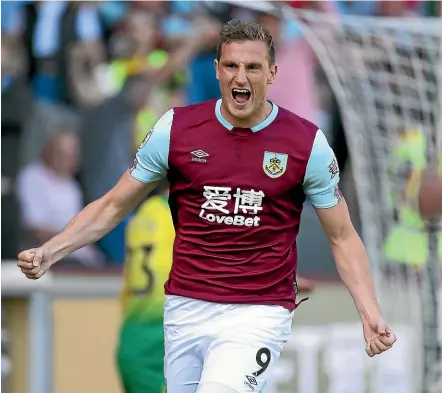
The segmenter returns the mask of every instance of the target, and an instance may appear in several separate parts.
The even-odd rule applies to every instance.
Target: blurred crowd
[[[206,1],[193,2],[185,1],[71,1],[2,1],[1,25],[2,151],[2,259],[15,258],[18,250],[41,244],[63,228],[84,205],[103,195],[131,165],[137,146],[159,117],[170,107],[196,103],[220,96],[213,65],[219,31],[223,23],[233,18],[256,20],[266,26],[275,39],[279,74],[268,94],[276,103],[319,125],[328,136],[337,154],[340,167],[344,168],[348,156],[339,110],[314,53],[298,26],[283,7],[308,8],[329,13],[388,16],[435,16],[440,11],[438,1],[292,1],[286,2]],[[111,264],[121,264],[124,259],[124,229],[129,217],[95,246],[87,247],[73,254],[64,265],[97,268]]]

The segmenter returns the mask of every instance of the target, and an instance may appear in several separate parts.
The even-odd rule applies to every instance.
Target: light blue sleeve
[[[317,132],[307,166],[304,181],[304,191],[307,197],[316,208],[329,208],[334,206],[340,202],[343,197],[338,187],[340,176],[338,165],[335,155],[322,131],[319,129]]]
[[[168,164],[170,144],[170,134],[174,113],[172,108],[162,116],[157,122],[151,132],[148,133],[138,149],[133,165],[129,171],[134,178],[142,182],[153,182],[166,178],[169,167]]]

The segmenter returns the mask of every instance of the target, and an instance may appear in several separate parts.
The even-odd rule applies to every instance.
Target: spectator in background
[[[62,43],[63,47],[60,59],[60,68],[62,72],[60,76],[61,91],[64,102],[80,107],[95,105],[100,102],[105,98],[98,88],[95,75],[97,67],[105,62],[105,52],[101,22],[97,8],[97,4],[85,1],[83,2],[69,2],[68,8],[63,23],[68,25],[61,30],[64,40]]]
[[[127,12],[128,7],[130,6],[130,2],[119,0],[113,1],[104,1],[96,2],[97,7],[99,14],[100,19],[102,23],[103,33],[103,38],[106,44],[108,43],[113,32],[118,28],[120,24],[124,19]]]
[[[137,113],[146,106],[148,94],[152,84],[148,77],[144,74],[139,74],[127,78],[121,91],[115,96],[108,99],[96,107],[89,108],[83,113],[82,138],[83,159],[81,163],[80,179],[85,195],[85,201],[89,203],[105,194],[127,169],[131,166],[134,152],[134,135]],[[124,261],[124,230],[127,220],[123,220],[119,225],[99,242],[99,246],[110,260],[121,263]]]
[[[51,136],[55,124],[61,122],[76,126],[79,122],[77,108],[90,105],[97,104],[102,98],[97,89],[92,76],[97,65],[103,61],[103,53],[101,49],[100,19],[94,3],[59,1],[55,2],[29,2],[23,6],[22,11],[25,23],[24,33],[28,56],[29,70],[28,75],[29,83],[32,87],[35,99],[32,107],[27,117],[21,144],[21,158],[23,165],[36,160],[36,153],[43,149],[42,142]]]
[[[134,75],[138,75],[144,73],[151,75],[152,79],[155,72],[166,64],[168,60],[168,52],[158,48],[158,42],[159,38],[156,28],[158,24],[153,14],[142,8],[129,10],[124,22],[119,30],[111,37],[110,46],[110,51],[113,58],[111,62],[107,66],[106,75],[102,74],[102,79],[101,84],[103,89],[108,90],[108,94],[111,95],[118,93],[122,88],[127,78]],[[157,92],[155,101],[153,107],[144,107],[140,108],[139,117],[147,127],[144,133],[151,128],[161,114],[164,106],[162,96]]]
[[[183,2],[173,2],[171,5],[174,16],[165,21],[163,28],[166,36],[170,40],[177,39],[181,41],[183,38],[190,40],[195,38],[191,31],[197,26],[203,24],[210,26],[206,31],[204,37],[204,44],[200,50],[192,60],[189,65],[188,73],[189,75],[189,82],[187,88],[187,104],[195,104],[209,99],[220,98],[219,84],[217,80],[213,62],[216,57],[216,47],[218,39],[220,27],[223,23],[233,18],[231,5],[223,2],[193,2],[185,1]]]
[[[23,232],[23,247],[32,247],[48,240],[65,227],[74,216],[84,207],[82,191],[74,178],[79,162],[80,149],[77,135],[71,132],[57,132],[50,140],[43,151],[41,160],[30,164],[23,168],[18,177],[18,197],[21,210],[21,221]],[[73,262],[90,267],[98,267],[104,263],[104,259],[97,251],[94,246],[87,246],[75,252],[69,259]]]
[[[85,198],[88,203],[104,195],[127,169],[131,166],[135,149],[134,144],[134,134],[135,122],[138,111],[146,106],[147,100],[152,84],[148,76],[143,74],[131,75],[126,78],[122,90],[116,95],[108,99],[96,107],[89,108],[83,112],[81,140],[83,156],[80,176],[85,194]]]
[[[37,99],[53,103],[60,103],[71,106],[76,105],[84,105],[96,99],[94,93],[91,88],[86,88],[91,73],[95,66],[103,61],[103,51],[101,45],[101,24],[98,12],[95,4],[91,2],[46,1],[44,2],[29,2],[25,4],[22,11],[25,24],[24,28],[30,65],[29,76],[32,82],[35,95]]]
[[[318,62],[315,53],[295,22],[284,19],[282,9],[278,13],[258,13],[257,21],[269,30],[275,41],[277,56],[278,74],[274,82],[269,88],[269,98],[274,100],[279,105],[316,124],[321,124],[319,112],[319,101],[316,74],[318,67]],[[333,9],[327,2],[309,3],[308,7],[327,12]]]
[[[161,35],[162,20],[166,17],[164,13],[164,2],[151,3],[136,3],[127,10],[127,14],[123,21],[111,37],[109,47],[112,59],[110,63],[101,68],[99,77],[101,89],[110,96],[119,92],[129,76],[145,73],[155,82],[151,89],[150,98],[146,106],[141,108],[137,114],[137,130],[134,147],[139,145],[147,132],[170,106],[170,100],[177,97],[182,89],[186,80],[184,68],[195,53],[201,46],[202,37],[207,29],[207,26],[197,26],[194,30],[194,36],[192,40],[184,39],[169,40]]]

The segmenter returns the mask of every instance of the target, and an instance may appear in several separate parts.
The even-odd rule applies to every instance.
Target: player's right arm
[[[160,180],[167,176],[170,138],[170,131],[174,112],[170,110],[157,123],[154,128],[147,136],[139,148],[132,168],[124,174],[116,185],[104,196],[88,205],[78,214],[69,223],[62,231],[40,247],[21,252],[18,257],[18,265],[28,279],[38,279],[54,264],[74,251],[98,240],[109,232],[143,200],[147,194],[154,190]]]

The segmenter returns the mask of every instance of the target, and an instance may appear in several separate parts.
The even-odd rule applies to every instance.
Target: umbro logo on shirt
[[[195,150],[190,153],[195,157],[192,157],[192,161],[201,162],[207,162],[207,157],[210,155],[202,150]]]

